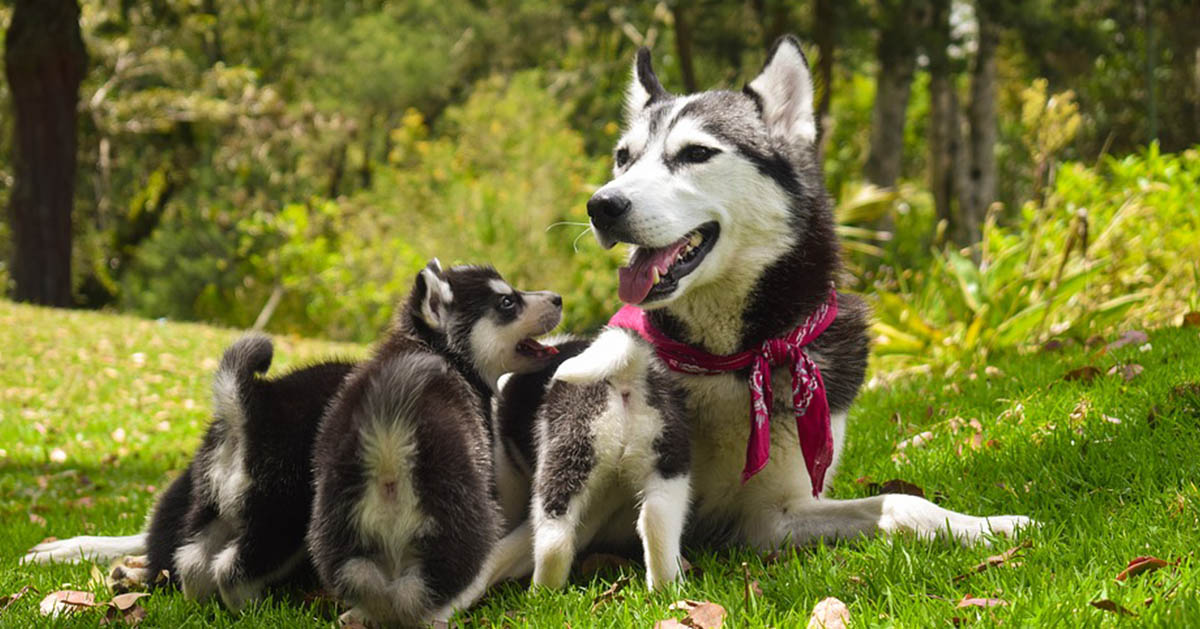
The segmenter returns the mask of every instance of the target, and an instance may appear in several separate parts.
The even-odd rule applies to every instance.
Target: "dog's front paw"
[[[1014,538],[1023,530],[1027,530],[1039,526],[1039,523],[1026,516],[1012,515],[1001,515],[975,518],[973,523],[964,527],[959,527],[954,532],[955,536],[965,544],[980,544],[986,546],[991,546],[990,537],[999,537]]]

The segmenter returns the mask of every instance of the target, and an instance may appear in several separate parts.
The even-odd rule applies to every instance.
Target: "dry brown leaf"
[[[1056,339],[1050,339],[1043,344],[1041,348],[1042,352],[1053,352],[1061,350],[1064,347],[1064,343],[1060,340]]]
[[[39,604],[41,615],[46,616],[57,616],[63,613],[69,613],[96,606],[94,593],[89,592],[70,590],[61,590],[50,593]]]
[[[1123,606],[1109,599],[1101,599],[1088,603],[1093,607],[1121,615],[1133,617],[1137,617],[1138,615]]]
[[[676,619],[672,618],[656,621],[653,629],[688,629],[688,626]]]
[[[1119,375],[1127,382],[1131,381],[1144,371],[1144,367],[1139,364],[1129,363],[1131,364],[1115,365],[1107,372],[1107,375]]]
[[[116,609],[123,611],[127,610],[135,605],[139,599],[151,595],[146,592],[131,592],[114,596],[110,602]]]
[[[710,602],[703,602],[689,610],[687,615],[682,621],[684,625],[697,629],[717,629],[722,626],[724,620],[727,614],[725,608],[718,604]]]
[[[1146,572],[1156,570],[1169,565],[1167,561],[1151,556],[1139,556],[1129,561],[1126,568],[1119,573],[1116,578],[1117,581],[1125,581],[1128,577],[1137,575]]]
[[[850,622],[849,610],[843,602],[833,597],[827,597],[816,604],[811,613],[806,629],[846,629]]]
[[[684,557],[680,555],[680,570],[681,574],[689,578],[701,578],[704,573],[703,569],[694,565]]]
[[[1099,368],[1092,366],[1084,366],[1069,371],[1063,376],[1063,380],[1068,381],[1080,381],[1086,383],[1092,382],[1096,377],[1100,376],[1102,372]]]
[[[1196,311],[1187,312],[1183,317],[1183,327],[1200,327],[1200,312]]]
[[[1006,565],[1016,565],[1008,562],[1020,554],[1022,550],[1029,549],[1032,545],[1032,540],[1026,539],[1019,544],[999,554],[992,555],[972,568],[970,572],[954,577],[953,581],[957,582],[966,579],[972,574],[979,573],[991,568]]]
[[[988,608],[1000,606],[1007,606],[1008,602],[1002,599],[997,598],[977,597],[966,595],[957,603],[956,608],[963,609],[961,608],[975,607]]]

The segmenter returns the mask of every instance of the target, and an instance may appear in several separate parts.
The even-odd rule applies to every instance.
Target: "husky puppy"
[[[160,498],[147,527],[147,576],[154,577],[165,569],[188,597],[199,600],[217,592],[227,607],[236,611],[258,596],[263,587],[307,567],[304,544],[305,526],[312,500],[310,457],[319,422],[325,407],[354,365],[349,362],[327,361],[272,379],[262,378],[271,362],[274,347],[266,336],[249,335],[235,342],[224,354],[213,384],[214,419],[189,467]]]
[[[470,583],[503,528],[493,475],[491,434],[486,411],[501,373],[538,370],[554,352],[531,338],[553,330],[561,318],[561,299],[556,293],[515,291],[492,268],[465,266],[442,270],[435,260],[418,275],[414,288],[393,329],[372,358],[354,371],[324,417],[315,449],[316,495],[307,541],[317,570],[325,586],[352,607],[346,617],[384,624],[416,624],[446,617],[456,608],[452,600]]]
[[[583,548],[605,528],[625,529],[625,519],[613,516],[637,508],[636,531],[642,543],[648,586],[656,590],[679,578],[680,543],[689,504],[690,446],[683,392],[649,345],[626,330],[610,329],[602,333],[590,348],[559,366],[536,414],[537,453],[531,512],[533,530],[534,584],[556,588],[564,586],[577,549]],[[608,535],[609,541],[619,541],[620,532]]]

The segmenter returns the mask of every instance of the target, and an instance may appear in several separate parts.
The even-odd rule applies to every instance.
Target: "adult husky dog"
[[[812,79],[798,40],[788,35],[775,43],[760,74],[740,92],[716,90],[683,96],[670,95],[655,76],[647,49],[638,53],[627,95],[627,128],[615,147],[613,177],[587,203],[597,241],[607,248],[622,242],[632,246],[630,266],[621,270],[620,298],[645,310],[651,324],[671,338],[716,356],[752,350],[789,333],[825,304],[840,261],[829,199],[817,155]],[[751,398],[744,371],[715,375],[681,375],[692,423],[694,513],[689,537],[694,540],[766,548],[825,539],[909,532],[926,539],[945,535],[971,543],[989,533],[1010,534],[1031,521],[1023,516],[976,517],[947,510],[919,497],[892,494],[852,500],[832,500],[815,495],[801,449],[789,396],[776,396],[770,412],[770,456],[764,468],[742,483],[750,425]],[[864,378],[868,352],[867,309],[858,297],[838,292],[839,315],[805,350],[823,375],[831,418],[833,449],[825,477],[832,478],[845,440],[847,412]],[[775,391],[792,390],[787,368],[775,368],[771,376]]]

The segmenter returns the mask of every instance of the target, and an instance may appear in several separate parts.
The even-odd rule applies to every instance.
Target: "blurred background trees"
[[[592,329],[616,307],[615,272],[620,253],[599,250],[585,230],[584,200],[606,178],[633,52],[642,44],[654,49],[657,71],[671,90],[742,87],[778,35],[794,31],[810,46],[828,187],[837,202],[851,266],[847,286],[877,295],[882,351],[917,357],[948,345],[973,350],[1069,331],[1080,336],[1118,319],[1165,320],[1179,315],[1196,284],[1196,192],[1200,108],[1200,4],[1186,0],[916,0],[665,2],[619,6],[591,1],[497,0],[238,0],[14,0],[0,6],[8,81],[0,89],[0,198],[10,218],[0,229],[0,280],[15,299],[81,306],[357,340],[373,339],[424,260],[491,261],[516,283],[563,292],[572,329]],[[73,125],[79,143],[38,141],[56,111],[36,84],[52,75],[34,68],[52,54],[64,104],[73,72],[80,78]],[[68,250],[38,241],[49,228]],[[22,222],[32,207],[46,219]]]

